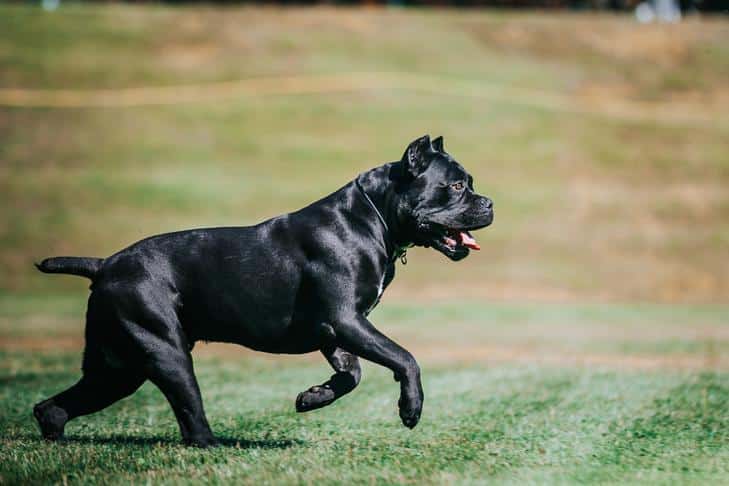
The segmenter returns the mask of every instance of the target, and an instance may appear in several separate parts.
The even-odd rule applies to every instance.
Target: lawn
[[[631,369],[630,357],[600,366],[563,366],[560,362],[480,363],[446,364],[423,354],[425,401],[424,419],[413,432],[403,428],[396,414],[397,387],[389,373],[368,364],[361,387],[329,408],[299,416],[293,410],[294,395],[330,375],[328,368],[314,359],[234,356],[229,348],[223,359],[202,353],[197,368],[208,415],[223,446],[207,452],[180,446],[176,422],[162,395],[149,383],[132,397],[97,415],[76,420],[67,426],[67,439],[58,445],[42,442],[31,420],[30,405],[72,383],[78,376],[79,353],[54,350],[41,353],[3,352],[0,424],[4,432],[0,457],[2,481],[9,484],[20,482],[154,482],[241,481],[252,483],[347,482],[426,483],[495,481],[516,483],[613,482],[716,483],[726,481],[729,461],[729,374],[707,369]]]
[[[223,442],[219,448],[204,451],[181,447],[174,418],[162,395],[148,384],[132,397],[104,412],[68,425],[66,441],[58,444],[43,443],[30,422],[29,404],[75,380],[78,357],[57,353],[41,356],[3,354],[2,427],[2,481],[7,484],[34,482],[107,483],[185,483],[234,481],[254,484],[368,482],[434,484],[446,482],[560,483],[726,483],[729,472],[729,388],[726,374],[673,372],[647,373],[513,366],[425,367],[424,387],[427,398],[424,419],[413,432],[402,427],[396,413],[397,388],[389,373],[367,366],[362,387],[333,406],[303,416],[293,411],[295,393],[327,376],[328,371],[321,366],[254,360],[230,361],[200,360],[198,372],[211,425]]]
[[[466,264],[445,266],[441,255],[414,250],[408,270],[400,273],[392,290],[401,295],[443,295],[538,300],[580,299],[703,302],[725,302],[729,291],[729,260],[725,257],[729,234],[729,100],[726,81],[729,77],[729,24],[719,19],[696,19],[676,26],[637,26],[629,17],[530,13],[331,9],[228,9],[69,5],[52,14],[28,7],[0,6],[0,221],[0,289],[14,291],[81,290],[82,281],[49,279],[30,270],[33,260],[57,254],[108,255],[146,235],[192,227],[248,224],[300,207],[339,188],[359,172],[400,157],[409,141],[423,134],[444,135],[446,149],[474,175],[476,189],[495,200],[496,224],[477,235],[486,250]],[[111,104],[59,108],[11,103],[18,89],[87,90],[166,88],[182,100],[171,104],[168,91],[154,91],[161,104],[115,105],[125,94],[114,90],[104,98]],[[330,83],[313,92],[282,89],[282,78],[359,74],[365,82],[343,91]],[[260,91],[212,96],[228,89],[216,83],[258,79]],[[189,95],[175,91],[174,86],[194,87]]]
[[[79,376],[83,301],[70,297],[36,298],[12,296],[0,299],[0,317],[7,349],[1,353],[0,429],[0,480],[5,483],[27,482],[112,483],[166,482],[327,483],[469,483],[491,481],[502,483],[722,483],[729,473],[729,331],[726,306],[683,306],[531,304],[461,302],[426,306],[383,303],[372,315],[373,320],[412,351],[422,364],[426,402],[422,421],[412,432],[401,425],[396,410],[398,387],[388,371],[367,363],[360,388],[329,407],[302,415],[293,411],[295,394],[326,379],[332,373],[321,356],[274,357],[231,346],[199,344],[193,353],[210,423],[223,444],[214,450],[198,451],[180,446],[176,421],[162,394],[150,384],[104,412],[69,423],[65,441],[54,445],[41,440],[30,413],[31,405],[73,383]]]
[[[729,190],[729,23],[720,18],[692,18],[678,25],[636,25],[631,18],[612,15],[529,12],[386,9],[171,7],[65,4],[53,14],[28,5],[0,5],[0,448],[0,483],[285,483],[729,484]],[[31,416],[32,404],[72,384],[79,376],[87,280],[40,274],[31,265],[43,257],[62,254],[106,256],[149,234],[194,227],[247,224],[297,208],[340,187],[361,171],[400,157],[407,142],[423,134],[444,135],[446,148],[474,175],[477,190],[495,199],[495,225],[475,234],[484,250],[455,265],[431,250],[414,249],[371,318],[377,326],[413,352],[422,367],[426,400],[421,422],[412,432],[401,425],[396,410],[398,387],[389,372],[366,362],[360,387],[328,408],[301,415],[294,412],[295,395],[332,374],[322,356],[266,356],[233,346],[199,343],[193,352],[209,421],[223,445],[207,451],[181,447],[174,417],[163,397],[151,384],[99,414],[70,422],[63,443],[43,443]]]

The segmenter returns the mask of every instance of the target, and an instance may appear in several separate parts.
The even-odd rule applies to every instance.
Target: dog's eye
[[[451,187],[457,191],[461,191],[465,188],[464,183],[459,181],[460,182],[458,182],[451,184]]]

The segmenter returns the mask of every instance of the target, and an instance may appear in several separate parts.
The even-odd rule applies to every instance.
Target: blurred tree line
[[[652,0],[254,0],[250,1],[244,0],[161,0],[164,3],[181,4],[206,3],[231,5],[235,4],[286,5],[315,5],[319,4],[334,5],[358,5],[425,6],[454,7],[458,8],[481,7],[528,8],[587,10],[610,10],[617,11],[632,10],[641,2],[651,3]],[[729,0],[676,0],[683,12],[700,11],[729,13]],[[121,0],[130,3],[159,3],[159,0]],[[98,0],[106,3],[110,0]]]

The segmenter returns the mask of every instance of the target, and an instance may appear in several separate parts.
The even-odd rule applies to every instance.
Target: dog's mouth
[[[463,259],[469,254],[471,250],[481,250],[480,246],[470,232],[481,227],[465,228],[461,229],[457,228],[452,228],[434,224],[425,224],[420,226],[428,236],[423,246],[430,246],[442,253],[450,259],[456,261]]]
[[[471,249],[476,250],[480,250],[480,246],[473,237],[468,230],[462,230],[450,228],[444,228],[442,233],[434,237],[431,241],[432,246],[453,261],[457,261],[462,259],[469,255]]]
[[[463,230],[448,229],[446,233],[442,237],[443,241],[449,249],[454,250],[459,246],[463,246],[475,250],[480,250],[481,248],[469,231]]]

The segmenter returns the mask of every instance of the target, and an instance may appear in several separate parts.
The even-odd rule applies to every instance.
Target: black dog
[[[425,136],[410,143],[401,160],[367,171],[334,193],[294,213],[279,216],[252,227],[234,227],[191,230],[149,237],[106,259],[73,257],[48,258],[37,266],[43,272],[81,275],[93,280],[88,304],[82,379],[69,389],[36,405],[33,411],[45,439],[60,439],[66,422],[76,417],[96,412],[135,392],[148,378],[164,393],[174,411],[185,443],[203,447],[216,443],[205,415],[190,353],[197,340],[229,342],[272,353],[304,353],[320,350],[336,372],[327,382],[297,395],[296,410],[302,412],[324,407],[356,387],[361,377],[358,356],[391,369],[400,385],[399,414],[405,426],[412,428],[419,422],[423,401],[419,367],[412,355],[378,331],[366,317],[394,276],[395,262],[409,246],[432,246],[455,262],[479,247],[468,231],[488,226],[493,220],[492,200],[474,193],[471,176],[443,149],[442,139]]]

